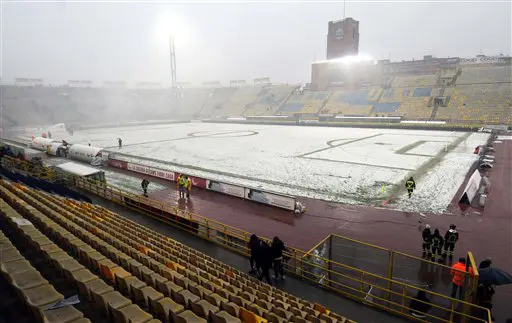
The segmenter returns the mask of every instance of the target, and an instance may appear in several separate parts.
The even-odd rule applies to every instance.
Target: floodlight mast
[[[176,55],[175,51],[174,38],[172,34],[170,34],[169,37],[170,60],[171,74],[171,86],[172,90],[177,88],[176,67]]]

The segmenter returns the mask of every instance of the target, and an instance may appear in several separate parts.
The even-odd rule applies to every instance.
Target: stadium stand
[[[283,322],[352,322],[318,304],[311,303],[263,283],[217,260],[179,243],[174,240],[98,206],[53,195],[0,180],[0,198],[7,202],[2,204],[1,215],[20,236],[25,232],[18,227],[30,225],[28,237],[33,243],[64,277],[75,283],[80,294],[95,304],[106,317],[112,317],[117,322],[161,322],[157,319],[176,322]],[[22,260],[12,251],[8,259]],[[40,307],[34,306],[37,315],[40,311]],[[55,295],[57,301],[63,297]],[[53,299],[45,303],[54,303]]]
[[[241,116],[246,109],[248,104],[254,102],[257,98],[262,89],[261,87],[251,86],[244,86],[246,87],[241,87],[236,90],[223,105],[221,110],[214,111],[214,116],[221,116],[225,117],[234,116]]]
[[[247,105],[247,107],[243,114],[245,116],[253,116],[270,115],[275,114],[277,109],[290,97],[292,93],[298,87],[283,85],[279,85],[277,86],[263,87],[255,101]]]
[[[278,115],[291,117],[302,114],[312,116],[319,114],[355,116],[399,116],[405,119],[420,120],[430,119],[479,123],[510,123],[510,108],[512,104],[512,66],[499,63],[482,65],[449,65],[432,70],[425,69],[417,71],[412,69],[408,75],[406,65],[398,72],[392,70],[373,75],[366,83],[351,84],[360,88],[344,90],[343,85],[328,91],[299,91],[300,86],[278,85],[250,86],[238,88],[182,88],[175,90],[159,88],[129,88],[121,86],[94,88],[89,84],[85,87],[65,86],[55,87],[38,84],[2,85],[4,112],[4,127],[37,126],[59,123],[97,123],[170,119],[185,120],[205,118],[223,118],[231,116],[266,116]],[[420,66],[416,61],[411,67]]]
[[[432,100],[432,98],[438,93],[437,89],[433,89],[432,87],[418,87],[414,88],[390,88],[385,90],[382,95],[380,100],[375,104],[371,114],[371,116],[401,116],[410,119],[425,119],[430,118],[433,108],[428,106]]]
[[[396,76],[392,83],[392,87],[398,88],[409,87],[431,87],[437,85],[438,81],[438,75],[400,75]]]
[[[203,104],[201,108],[198,113],[198,116],[203,117],[209,118],[216,114],[218,111],[222,110],[224,105],[229,99],[237,89],[235,88],[215,88],[213,89],[209,89],[208,94],[208,98]]]
[[[436,118],[440,120],[455,120],[468,121],[475,120],[490,123],[505,123],[510,116],[510,108],[512,105],[512,96],[511,83],[483,84],[462,85],[446,88],[444,94],[448,99],[448,103],[447,107],[440,107],[437,113]]]
[[[484,67],[467,67],[461,68],[461,72],[457,79],[457,85],[472,84],[497,83],[504,82],[512,82],[512,66],[486,66]]]
[[[190,89],[178,89],[174,97],[171,102],[172,111],[176,118],[192,118],[198,116],[201,109],[205,103],[209,98],[210,89],[200,88],[192,88]],[[159,102],[158,106],[165,106],[167,105],[164,100],[163,102]],[[161,116],[166,111],[161,111],[162,113],[158,114]]]
[[[335,91],[329,100],[322,109],[320,113],[331,114],[340,114],[348,116],[368,116],[373,108],[374,103],[378,100],[383,91],[380,87],[372,87],[372,88],[353,91]]]
[[[305,114],[314,114],[318,113],[320,109],[329,98],[332,92],[326,91],[317,91],[313,92],[309,91],[306,91],[302,93],[297,92],[291,95],[287,101],[281,106],[277,112],[277,114],[282,115]]]

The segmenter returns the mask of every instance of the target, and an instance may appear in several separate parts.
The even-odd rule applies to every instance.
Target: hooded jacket
[[[431,244],[432,242],[432,233],[430,229],[431,228],[425,228],[422,233],[423,242],[427,244]]]
[[[274,260],[282,260],[283,254],[283,252],[285,249],[284,243],[277,237],[275,237],[272,242],[271,248],[272,250],[272,256]]]
[[[444,238],[446,243],[456,243],[458,240],[459,239],[459,235],[456,229],[449,229],[446,233]]]

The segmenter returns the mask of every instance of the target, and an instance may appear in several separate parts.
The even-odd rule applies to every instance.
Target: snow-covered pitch
[[[112,151],[130,155],[119,158],[138,163],[212,179],[294,195],[344,203],[380,206],[388,200],[388,207],[411,211],[440,213],[445,211],[472,164],[478,158],[473,153],[475,147],[486,142],[489,134],[437,131],[379,129],[313,127],[225,124],[197,123],[184,123],[167,125],[101,129],[78,131],[69,140],[74,143],[90,143],[94,146],[107,147]],[[404,191],[404,182],[410,175],[415,178],[418,187],[409,200]],[[123,149],[117,149],[117,138],[123,138]]]

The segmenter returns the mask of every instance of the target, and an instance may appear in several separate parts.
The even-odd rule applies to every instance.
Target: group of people
[[[188,176],[181,174],[180,174],[177,179],[177,186],[179,193],[179,198],[185,198],[190,199],[190,193],[192,186],[192,180]]]
[[[177,186],[179,193],[179,198],[185,198],[185,196],[188,200],[190,197],[190,193],[192,186],[192,179],[187,176],[182,174],[178,176],[177,181]],[[148,198],[148,187],[150,183],[146,178],[144,178],[141,183],[141,187],[143,191],[143,195]]]
[[[251,268],[250,273],[257,275],[259,280],[265,279],[272,286],[272,280],[270,276],[270,269],[273,268],[274,272],[273,279],[285,279],[283,263],[287,259],[283,252],[286,250],[284,242],[277,237],[274,237],[270,245],[265,241],[253,234],[250,238],[248,245],[250,252],[250,264]]]
[[[467,274],[473,275],[473,271],[471,265],[466,271],[466,259],[462,257],[452,266],[451,275],[452,286],[451,297],[454,298],[464,299],[464,285]],[[424,318],[428,316],[424,315],[432,308],[431,301],[424,290],[420,290],[417,294],[411,301],[409,305],[410,311],[412,315],[418,318]],[[476,304],[485,308],[492,309],[492,298],[495,293],[493,286],[484,282],[479,282],[477,289]],[[491,259],[487,258],[480,263],[478,269],[480,270],[490,268],[492,263]]]
[[[427,258],[434,262],[437,261],[440,263],[446,262],[447,255],[450,261],[453,257],[455,245],[459,238],[459,234],[454,224],[450,225],[449,229],[448,229],[443,237],[440,233],[438,229],[435,229],[433,234],[431,230],[431,226],[427,224],[424,229],[422,233],[422,241],[423,258]]]

